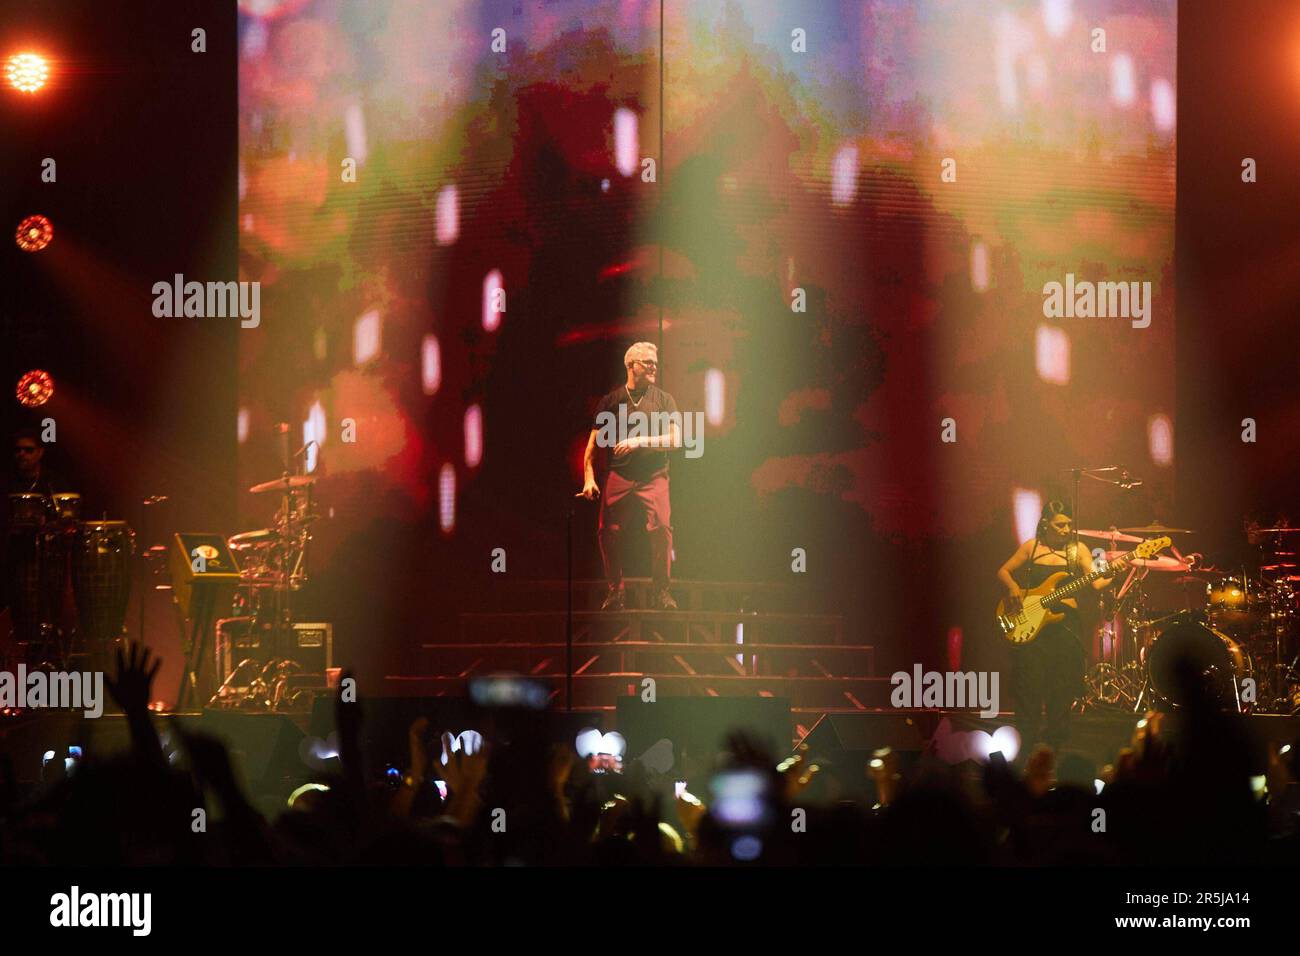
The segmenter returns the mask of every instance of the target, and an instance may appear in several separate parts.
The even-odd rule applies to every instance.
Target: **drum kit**
[[[1232,573],[1207,565],[1198,553],[1182,553],[1175,544],[1171,554],[1132,562],[1116,588],[1102,595],[1102,620],[1095,635],[1096,661],[1087,679],[1082,707],[1105,705],[1139,711],[1163,705],[1178,707],[1186,702],[1189,679],[1199,681],[1223,706],[1244,713],[1300,713],[1300,575],[1293,560],[1300,537],[1300,528],[1258,528],[1249,536],[1260,552],[1259,574]],[[1103,543],[1107,559],[1150,537],[1171,536],[1177,542],[1195,533],[1191,529],[1167,527],[1155,522],[1142,527],[1077,531],[1080,537]]]
[[[9,494],[9,519],[6,549],[9,568],[10,605],[18,651],[33,669],[69,670],[75,657],[103,658],[114,641],[121,636],[131,585],[131,559],[135,550],[135,534],[124,520],[81,520],[81,495],[62,491],[49,495],[33,492]],[[63,611],[69,583],[75,603],[77,626],[65,628]]]
[[[76,658],[89,658],[94,669],[104,667],[114,644],[123,634],[136,548],[136,533],[122,520],[82,520],[79,494],[23,492],[8,495],[9,519],[5,549],[15,641],[14,654],[34,670],[69,670]],[[280,501],[271,526],[234,535],[227,541],[239,564],[239,578],[230,615],[217,623],[243,632],[246,640],[230,642],[223,650],[257,648],[257,652],[229,665],[217,671],[225,679],[208,705],[226,708],[281,709],[300,705],[300,665],[292,659],[295,649],[293,598],[307,582],[307,552],[316,515],[311,497],[314,476],[287,475],[249,488],[254,495],[279,495]],[[67,624],[69,587],[76,620],[75,627]]]
[[[312,497],[313,475],[288,475],[254,485],[248,491],[255,495],[279,495],[280,501],[270,526],[238,533],[226,539],[240,566],[240,580],[234,595],[231,616],[217,623],[232,638],[218,648],[218,672],[225,677],[208,706],[226,709],[281,710],[297,707],[304,692],[295,689],[295,680],[304,670],[295,659],[293,598],[308,581],[307,558],[312,526],[317,519]],[[237,662],[230,655],[230,649],[249,653]]]

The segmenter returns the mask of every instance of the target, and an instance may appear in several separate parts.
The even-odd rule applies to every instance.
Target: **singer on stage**
[[[681,447],[681,431],[675,421],[664,434],[619,435],[609,455],[609,469],[603,490],[597,485],[594,468],[594,452],[609,416],[624,423],[638,413],[653,421],[657,412],[678,419],[674,397],[657,387],[657,346],[648,342],[637,342],[625,352],[626,382],[603,397],[597,407],[584,456],[584,484],[580,495],[588,500],[601,499],[598,539],[608,588],[601,610],[618,611],[625,608],[621,544],[623,523],[630,511],[644,513],[651,546],[652,577],[655,610],[677,610],[677,605],[669,590],[671,571],[672,534],[670,517],[668,448]]]

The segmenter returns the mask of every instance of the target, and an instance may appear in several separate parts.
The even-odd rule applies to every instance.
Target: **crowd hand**
[[[428,780],[429,754],[424,741],[424,736],[429,724],[428,718],[421,716],[412,722],[408,730],[408,766],[410,775],[417,784],[422,784]]]
[[[693,843],[697,840],[699,827],[707,812],[707,807],[693,794],[688,791],[684,791],[676,797],[676,806],[679,818],[688,836]]]
[[[116,676],[105,675],[105,683],[110,694],[127,716],[137,716],[147,714],[153,682],[162,664],[161,658],[153,658],[149,649],[136,642],[124,642],[125,648],[120,644],[116,650]]]
[[[428,778],[429,754],[424,742],[424,735],[429,723],[426,717],[421,716],[415,719],[408,729],[408,773],[403,777],[402,785],[394,794],[390,809],[395,816],[403,818],[408,817],[413,809],[416,797]]]
[[[792,803],[809,785],[820,769],[819,765],[810,762],[807,744],[800,744],[794,755],[781,762],[776,768],[782,779],[784,796],[787,803]]]
[[[635,840],[644,839],[654,841],[658,839],[659,815],[657,801],[641,797],[616,794],[603,805],[596,832],[596,840],[619,837]]]
[[[1135,766],[1139,779],[1147,783],[1157,783],[1165,778],[1168,765],[1166,748],[1163,740],[1149,727],[1145,741]]]
[[[1278,747],[1273,746],[1269,748],[1269,759],[1266,776],[1269,794],[1280,795],[1293,783],[1287,761],[1281,755]]]
[[[345,681],[355,681],[355,677],[350,668],[342,672],[340,678],[340,687],[336,695],[335,716],[335,724],[338,733],[340,757],[345,776],[352,778],[353,782],[359,784],[361,779],[361,759],[360,732],[362,717],[361,703],[359,698],[349,702],[344,700],[342,690]]]
[[[1160,722],[1152,715],[1148,715],[1147,720],[1135,733],[1132,745],[1121,750],[1114,766],[1114,781],[1132,784],[1157,783],[1164,777],[1166,768],[1166,748],[1160,736]]]
[[[596,839],[600,840],[612,836],[618,835],[623,832],[623,822],[631,815],[632,805],[630,800],[622,794],[614,794],[602,807],[596,830]]]
[[[210,735],[180,731],[181,736],[197,786],[212,795],[224,816],[224,824],[236,862],[260,864],[271,862],[272,852],[269,834],[261,814],[249,803],[237,782],[226,746],[218,739]]]
[[[1048,746],[1039,746],[1029,756],[1026,761],[1024,778],[1026,787],[1034,798],[1043,797],[1056,783],[1055,753]]]
[[[1131,781],[1135,775],[1134,770],[1137,758],[1137,751],[1131,747],[1125,747],[1120,750],[1113,765],[1110,780],[1106,781],[1107,785]]]
[[[772,757],[764,744],[752,735],[741,730],[732,732],[726,740],[726,750],[731,756],[735,765],[740,766],[762,768],[770,772],[775,764]]]
[[[237,785],[226,748],[220,741],[210,735],[182,732],[182,738],[195,777],[202,788],[209,790],[217,796],[227,810],[244,802]]]
[[[1161,714],[1149,713],[1135,730],[1132,745],[1135,755],[1130,768],[1135,777],[1151,780],[1160,778],[1165,769],[1165,742],[1161,735],[1164,730],[1164,721]]]
[[[887,807],[896,799],[901,780],[898,755],[891,749],[886,747],[875,751],[868,765],[867,771],[876,788],[878,806]]]
[[[565,798],[565,788],[571,776],[574,762],[573,755],[566,744],[554,744],[551,749],[548,762],[547,782],[549,791],[562,817],[567,820],[569,816],[567,802]]]
[[[160,658],[152,658],[149,649],[135,642],[124,642],[115,649],[116,670],[114,675],[105,674],[104,681],[109,694],[125,714],[134,752],[143,763],[157,769],[166,769],[166,761],[161,744],[150,720],[148,707],[152,694],[152,686],[162,662]]]
[[[463,749],[453,750],[453,735],[445,731],[441,736],[441,754],[446,761],[433,771],[446,783],[449,793],[447,812],[465,826],[469,826],[477,814],[479,806],[479,789],[486,775],[487,765],[486,745],[476,753],[470,754]]]

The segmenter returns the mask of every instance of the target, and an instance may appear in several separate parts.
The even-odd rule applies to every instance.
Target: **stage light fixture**
[[[47,247],[53,239],[54,232],[52,224],[49,219],[41,215],[33,215],[25,218],[19,223],[15,233],[15,241],[22,250],[28,252],[37,252]]]
[[[37,54],[27,52],[12,55],[8,58],[5,68],[6,79],[10,86],[22,93],[31,94],[37,92],[46,84],[49,74],[49,65],[45,58]]]
[[[483,448],[483,428],[482,411],[479,405],[472,405],[465,411],[463,426],[464,436],[465,460],[467,467],[474,468],[481,464]]]
[[[421,379],[422,389],[425,395],[433,395],[437,393],[441,380],[441,372],[440,349],[437,337],[432,334],[426,334],[422,340],[421,355]]]
[[[16,397],[19,403],[27,407],[38,407],[44,405],[54,395],[54,382],[52,378],[47,372],[38,369],[29,371],[22,376],[18,381],[16,389]]]
[[[455,525],[456,485],[454,467],[449,463],[444,463],[439,474],[439,521],[441,530],[445,533],[449,533],[453,531]]]

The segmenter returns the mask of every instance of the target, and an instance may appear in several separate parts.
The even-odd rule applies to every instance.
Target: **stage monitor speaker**
[[[305,673],[318,675],[323,679],[327,671],[333,667],[333,624],[325,622],[295,622],[292,627],[292,645],[288,653],[288,657],[300,665]]]
[[[715,766],[719,754],[725,752],[729,735],[738,731],[745,732],[772,755],[774,764],[789,752],[792,736],[792,725],[788,698],[694,697],[661,697],[653,702],[645,702],[638,696],[618,697],[616,713],[617,730],[627,741],[625,764],[639,759],[649,768],[699,786]]]
[[[271,801],[273,805],[282,808],[293,789],[307,780],[309,773],[300,756],[300,746],[304,735],[290,716],[282,714],[259,714],[206,710],[197,718],[181,717],[179,721],[185,731],[201,733],[218,739],[226,746],[238,780],[252,800]]]
[[[276,635],[271,621],[250,616],[238,616],[218,619],[215,626],[216,681],[219,685],[224,683],[242,661],[249,660],[264,665],[275,659],[287,659],[299,665],[298,682],[300,686],[325,686],[327,672],[333,665],[333,626],[329,623],[294,623],[289,631]]]

